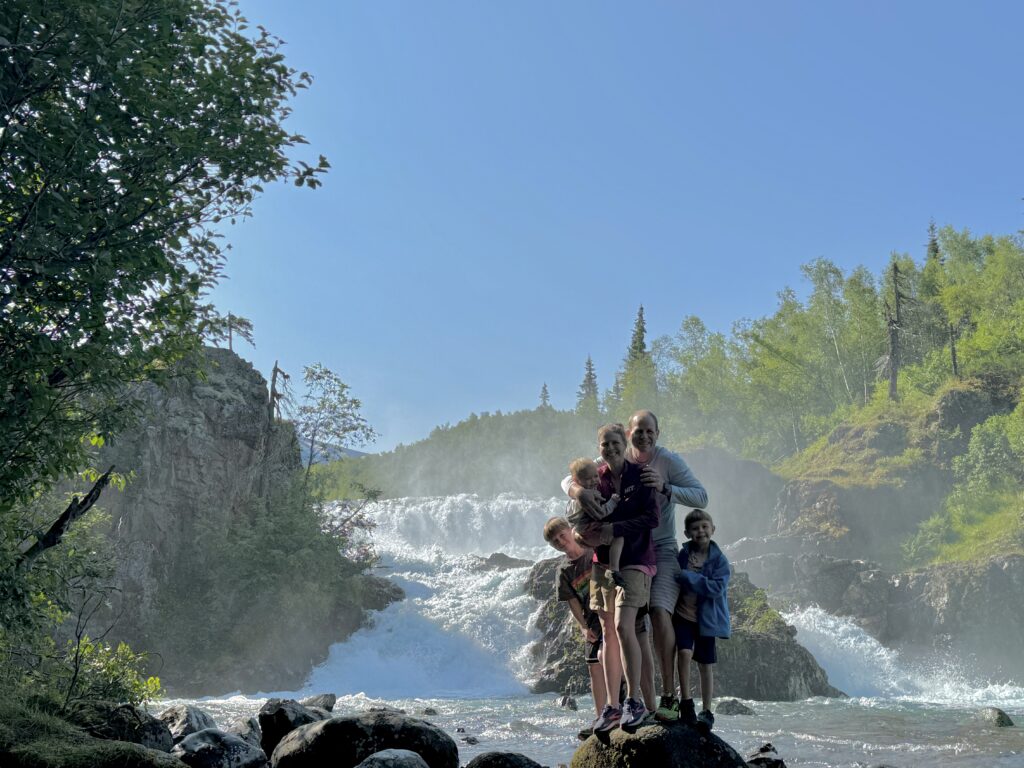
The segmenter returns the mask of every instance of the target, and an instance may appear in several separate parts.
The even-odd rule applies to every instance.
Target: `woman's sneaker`
[[[714,716],[710,710],[702,710],[696,717],[698,729],[707,732],[711,731],[714,723]]]
[[[619,707],[613,707],[607,704],[603,709],[600,716],[593,723],[593,733],[610,731],[619,726],[622,715],[622,709]]]
[[[694,702],[692,698],[689,699],[681,700],[679,704],[679,714],[681,722],[686,725],[694,725],[697,721],[695,711]]]
[[[640,727],[647,713],[647,711],[643,703],[632,698],[627,698],[623,705],[620,726],[623,730],[634,730]]]
[[[654,716],[656,720],[663,722],[670,722],[680,720],[679,700],[674,696],[670,695],[668,696],[661,696],[659,706]]]

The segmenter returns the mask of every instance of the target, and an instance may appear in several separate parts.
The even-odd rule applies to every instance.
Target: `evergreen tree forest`
[[[591,358],[584,362],[574,411],[559,411],[544,407],[512,413],[473,414],[457,424],[439,426],[422,442],[320,469],[335,496],[346,496],[355,480],[394,495],[516,492],[554,494],[567,462],[577,455],[592,455],[595,428],[604,421],[625,421],[635,408],[651,408],[659,415],[663,445],[682,451],[713,445],[740,457],[757,460],[787,478],[820,476],[841,484],[891,484],[898,487],[908,475],[925,466],[937,466],[952,477],[950,494],[904,547],[909,564],[967,557],[990,548],[1020,549],[1024,491],[1024,407],[1018,405],[1024,365],[1024,240],[1019,236],[981,236],[931,224],[921,255],[893,254],[879,274],[861,266],[847,272],[823,257],[801,267],[805,284],[780,289],[776,310],[767,317],[737,320],[729,333],[710,330],[698,316],[683,316],[677,333],[648,341],[643,306],[637,312],[631,340],[613,380],[601,392]],[[921,436],[936,429],[936,407],[958,393],[979,393],[991,405],[977,426],[952,428],[957,434],[945,436],[961,447],[942,456]],[[855,454],[834,439],[844,424],[865,426],[894,423],[911,437],[896,455]]]

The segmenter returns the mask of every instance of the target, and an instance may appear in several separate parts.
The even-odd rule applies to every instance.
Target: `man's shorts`
[[[590,609],[601,612],[612,612],[615,606],[641,608],[648,604],[650,597],[651,576],[634,568],[626,568],[620,571],[627,584],[624,588],[617,587],[612,579],[610,571],[604,566],[595,562],[592,567],[590,591]]]
[[[678,547],[675,540],[655,541],[657,571],[652,581],[650,601],[651,609],[660,608],[671,614],[674,610],[681,589],[675,577],[680,571],[678,560]]]
[[[700,664],[713,664],[717,662],[716,643],[716,638],[701,636],[697,623],[674,617],[673,622],[675,633],[677,650],[693,650],[693,660]]]
[[[598,619],[596,631],[598,635],[597,639],[593,642],[585,641],[584,645],[585,649],[585,660],[587,664],[594,664],[600,662],[599,654],[603,646],[603,637],[599,621]],[[648,611],[645,606],[638,611],[635,624],[635,633],[639,636],[647,631],[647,619]]]

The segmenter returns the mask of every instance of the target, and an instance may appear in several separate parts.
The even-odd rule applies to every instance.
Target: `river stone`
[[[998,727],[1009,727],[1014,725],[1012,719],[1002,710],[995,707],[987,707],[978,711],[977,717],[986,723]]]
[[[266,755],[262,750],[236,735],[209,728],[190,734],[184,738],[172,749],[171,754],[192,768],[263,768],[267,763]]]
[[[261,747],[266,755],[271,755],[282,739],[289,733],[301,726],[326,719],[326,715],[306,707],[291,699],[272,698],[265,703],[258,712],[258,720],[261,732]]]
[[[617,729],[605,735],[589,737],[574,754],[569,768],[631,768],[638,766],[657,768],[743,768],[746,764],[738,753],[728,744],[714,734],[703,735],[695,729],[681,724],[667,726],[658,725],[642,727],[632,734]]]
[[[262,750],[261,739],[262,734],[257,717],[250,717],[244,720],[239,720],[231,724],[225,729],[225,733],[236,735],[253,746]]]
[[[770,742],[764,744],[756,751],[747,757],[747,764],[750,766],[758,766],[758,768],[786,768],[786,764],[778,755],[776,748]]]
[[[715,714],[722,715],[756,715],[755,711],[743,703],[736,699],[725,699],[718,702],[715,708]]]
[[[104,701],[86,701],[76,704],[66,716],[67,720],[84,729],[91,735],[98,738],[136,743],[148,748],[169,753],[174,743],[172,733],[164,722],[156,717],[129,704],[120,704]]]
[[[490,752],[477,755],[464,768],[543,768],[540,764],[519,753],[509,752]]]
[[[424,720],[388,712],[368,712],[359,715],[326,720],[301,726],[284,737],[271,756],[272,768],[315,768],[341,766],[353,766],[378,751],[391,748],[412,750],[420,754],[431,768],[459,768],[457,745],[444,731]]]
[[[418,753],[403,749],[387,749],[372,754],[354,768],[431,768],[428,764]]]
[[[177,744],[188,735],[210,728],[215,728],[216,724],[212,717],[198,708],[188,704],[177,704],[160,713],[159,719],[167,725],[173,738],[173,743]]]
[[[337,696],[332,693],[323,693],[300,700],[299,704],[309,708],[318,708],[329,712],[333,711],[334,706],[337,700]]]

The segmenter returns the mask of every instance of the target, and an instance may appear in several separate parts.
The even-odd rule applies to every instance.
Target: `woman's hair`
[[[569,469],[572,477],[576,479],[581,471],[587,468],[593,467],[596,471],[596,465],[595,461],[587,457],[579,457],[570,462]]]
[[[627,442],[625,427],[620,423],[609,423],[600,427],[597,433],[599,442],[601,440],[602,436],[610,432],[618,433],[624,444]]]

